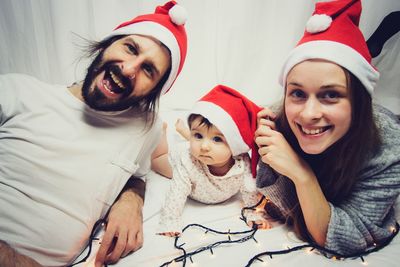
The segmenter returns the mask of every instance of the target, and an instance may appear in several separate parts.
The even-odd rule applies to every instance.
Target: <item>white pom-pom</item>
[[[332,18],[331,17],[324,14],[315,14],[309,19],[306,25],[306,31],[310,33],[315,33],[322,32],[329,28],[332,22]]]
[[[186,9],[179,5],[174,5],[168,12],[171,19],[171,21],[177,25],[184,25],[187,19],[187,14]]]

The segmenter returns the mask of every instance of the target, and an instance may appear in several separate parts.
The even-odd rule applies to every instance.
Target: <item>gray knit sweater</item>
[[[382,139],[382,145],[378,153],[372,156],[362,169],[359,180],[355,185],[351,195],[339,205],[335,206],[330,203],[331,213],[326,240],[325,247],[340,254],[345,255],[364,250],[373,244],[382,241],[391,235],[395,223],[394,204],[400,193],[400,121],[391,113],[382,107],[374,106],[374,114]],[[286,177],[279,175],[274,175],[266,165],[260,161],[257,182],[260,191],[279,207],[283,214],[287,213],[288,208],[295,198],[296,193],[293,183]]]

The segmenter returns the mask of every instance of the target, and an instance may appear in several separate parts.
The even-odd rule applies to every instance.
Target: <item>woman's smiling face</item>
[[[338,65],[328,61],[322,60],[308,60],[300,63],[293,67],[289,73],[286,80],[285,104],[285,111],[287,119],[291,129],[296,137],[301,148],[306,154],[319,154],[323,152],[345,135],[349,129],[351,124],[351,108],[350,91],[345,71]]]

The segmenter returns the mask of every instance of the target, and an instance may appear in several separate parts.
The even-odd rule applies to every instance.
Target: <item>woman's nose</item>
[[[305,102],[303,110],[301,111],[301,115],[303,119],[309,120],[313,120],[320,119],[322,116],[322,107],[320,102],[319,102],[317,98],[310,98]]]

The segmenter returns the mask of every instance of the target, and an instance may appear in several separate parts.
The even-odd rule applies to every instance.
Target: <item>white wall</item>
[[[181,75],[169,93],[162,98],[162,108],[190,108],[193,103],[216,84],[221,83],[237,89],[261,105],[267,105],[278,100],[282,91],[277,82],[278,73],[285,56],[302,35],[305,23],[313,10],[315,0],[179,0],[178,2],[187,9],[189,16],[186,26],[189,42],[187,61]],[[78,47],[84,43],[78,36],[99,40],[121,22],[129,19],[139,14],[153,12],[155,6],[166,2],[157,0],[0,0],[0,73],[17,72],[28,73],[48,82],[67,84],[82,79],[87,60],[79,60],[82,54]],[[382,79],[376,92],[377,99],[400,114],[400,68],[398,59],[400,52],[399,35],[395,35],[380,56],[373,61],[383,73]],[[364,8],[360,26],[366,38],[370,36],[385,15],[395,10],[400,10],[400,0],[363,0]]]

